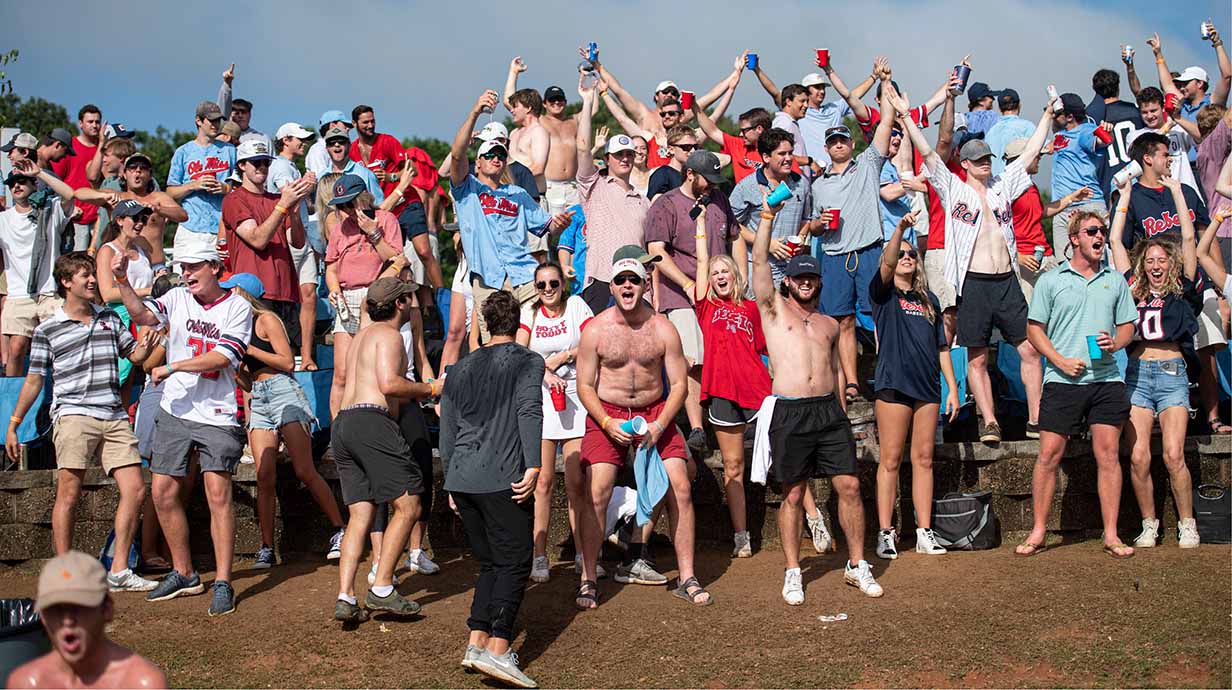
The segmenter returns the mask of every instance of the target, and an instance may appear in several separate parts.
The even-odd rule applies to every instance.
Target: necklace
[[[819,312],[805,310],[796,303],[794,299],[787,300],[798,310],[801,312],[802,323],[806,328],[809,324],[809,320]]]

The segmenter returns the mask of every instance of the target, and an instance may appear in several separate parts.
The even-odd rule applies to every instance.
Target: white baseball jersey
[[[210,304],[202,304],[184,287],[176,287],[152,302],[147,302],[169,327],[167,342],[167,361],[170,365],[216,350],[226,356],[230,364],[223,369],[204,373],[174,372],[165,381],[161,408],[175,417],[199,423],[220,426],[238,426],[235,372],[248,346],[253,326],[253,310],[245,299],[229,291],[218,300]]]

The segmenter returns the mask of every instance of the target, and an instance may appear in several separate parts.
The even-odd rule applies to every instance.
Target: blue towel
[[[637,525],[643,525],[650,521],[655,508],[665,495],[669,487],[669,480],[665,467],[656,447],[644,448],[639,446],[635,458],[634,469],[637,486]]]

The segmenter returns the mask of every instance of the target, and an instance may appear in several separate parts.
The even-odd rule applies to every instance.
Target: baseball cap
[[[330,110],[325,112],[319,117],[318,128],[323,133],[329,123],[340,121],[346,123],[345,127],[350,128],[349,119],[341,110]]]
[[[974,161],[983,159],[992,155],[991,149],[983,139],[971,139],[963,144],[960,149],[960,161]]]
[[[21,180],[29,180],[33,181],[38,179],[33,175],[24,174],[15,170],[8,174],[8,175],[5,179],[4,184],[9,187],[13,186],[17,182]]]
[[[221,108],[214,101],[202,101],[196,106],[195,117],[197,118],[210,120],[223,117]]]
[[[124,166],[126,169],[136,163],[144,162],[146,166],[152,169],[152,160],[145,153],[137,152],[125,159]]]
[[[241,129],[235,122],[229,121],[225,121],[220,128],[220,135],[227,135],[233,144],[241,138]]]
[[[219,284],[222,288],[227,289],[238,287],[255,299],[262,299],[265,289],[263,283],[259,277],[251,273],[244,272],[234,274]]]
[[[184,264],[206,262],[217,262],[221,260],[218,252],[215,247],[207,247],[203,246],[190,248],[179,253],[174,256],[174,263]]]
[[[998,105],[1001,110],[1018,107],[1021,103],[1019,94],[1012,88],[1003,89],[998,98]]]
[[[252,139],[242,142],[238,145],[236,157],[238,163],[246,160],[267,159],[273,159],[269,144],[265,141],[260,139]]]
[[[784,270],[785,277],[797,277],[803,275],[814,275],[820,277],[820,267],[816,258],[810,254],[801,254],[791,258]]]
[[[609,155],[615,153],[623,151],[636,151],[632,138],[624,134],[619,134],[608,138],[605,150],[605,155]]]
[[[703,149],[699,149],[691,152],[686,161],[685,168],[700,175],[712,184],[721,184],[725,181],[721,173],[721,164],[715,153]]]
[[[1086,106],[1081,96],[1074,93],[1065,93],[1061,95],[1060,100],[1063,106],[1063,112],[1079,117],[1086,117]]]
[[[823,75],[816,73],[809,73],[802,78],[801,85],[807,87],[817,85],[828,85],[828,83]]]
[[[631,244],[622,246],[615,251],[613,255],[613,263],[626,259],[634,259],[641,263],[654,263],[660,261],[662,257],[650,254],[641,246]]]
[[[674,89],[679,92],[679,87],[673,81],[665,80],[660,82],[655,88],[655,92],[658,93],[670,88]]]
[[[126,199],[119,202],[112,213],[113,217],[117,218],[126,217],[134,217],[144,212],[151,211],[148,207],[138,201],[131,199]]]
[[[501,122],[492,121],[485,125],[479,132],[478,137],[481,141],[489,141],[495,139],[503,139],[508,140],[509,136],[508,129]]]
[[[975,82],[969,86],[967,91],[968,95],[968,102],[975,103],[986,97],[990,97],[997,98],[1002,92],[991,90],[987,84],[983,82]]]
[[[501,149],[508,153],[508,149],[505,144],[495,139],[492,139],[483,141],[478,150],[477,155],[482,156],[496,149]]]
[[[1185,82],[1193,80],[1209,81],[1207,72],[1204,68],[1197,66],[1189,66],[1182,71],[1179,76],[1173,80],[1178,81]]]
[[[544,102],[556,99],[567,99],[564,90],[558,86],[550,86],[544,91],[543,98]]]
[[[851,139],[852,135],[850,129],[844,125],[840,125],[826,129],[824,139],[827,144],[831,138],[838,136],[842,136]]]
[[[341,138],[349,141],[349,128],[341,125],[335,125],[326,130],[323,136],[323,140],[327,143],[332,140],[337,138]]]
[[[38,145],[38,140],[34,135],[24,132],[19,132],[12,137],[8,143],[0,147],[0,152],[8,153],[16,147],[20,147],[30,149],[35,149]]]
[[[104,132],[104,138],[131,138],[135,136],[135,132],[126,128],[122,123],[110,123]]]
[[[388,276],[375,281],[368,287],[366,299],[369,305],[377,306],[390,304],[402,296],[414,294],[414,286],[396,277]]]
[[[345,174],[336,181],[333,188],[334,197],[328,204],[335,206],[352,201],[352,200],[367,189],[364,180],[355,175],[349,174]]]
[[[275,136],[275,140],[280,140],[288,136],[300,139],[307,139],[315,136],[313,132],[294,122],[289,122],[280,126],[277,130]]]
[[[48,561],[44,566],[39,576],[35,607],[40,614],[53,606],[65,604],[94,608],[102,605],[107,595],[106,571],[98,559],[76,550],[71,550]]]
[[[1017,158],[1026,150],[1027,139],[1023,138],[1018,138],[1007,143],[1004,150],[1003,159],[1007,161]]]
[[[56,128],[48,135],[48,139],[56,141],[66,146],[68,155],[73,156],[77,155],[72,146],[72,141],[73,135],[67,130],[63,128]]]

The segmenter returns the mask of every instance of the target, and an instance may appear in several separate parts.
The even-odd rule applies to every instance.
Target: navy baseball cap
[[[802,254],[792,257],[789,261],[784,271],[785,277],[796,277],[804,275],[813,275],[820,278],[820,267],[817,259],[810,254]]]
[[[970,103],[977,103],[985,97],[991,97],[996,98],[1001,95],[1002,91],[993,91],[985,82],[975,82],[969,86],[967,91],[968,95],[968,99]]]
[[[1003,89],[998,98],[998,105],[1001,110],[1016,108],[1020,105],[1020,97],[1017,91],[1011,88]]]
[[[116,218],[137,216],[144,212],[150,212],[149,208],[141,203],[131,199],[126,199],[119,202],[116,206],[112,214]]]
[[[1074,93],[1063,93],[1060,98],[1063,108],[1063,112],[1072,115],[1077,118],[1085,118],[1086,114],[1086,106],[1081,96]]]
[[[367,189],[364,180],[357,176],[349,174],[345,174],[336,181],[333,188],[334,197],[329,203],[330,205],[337,206],[351,201]]]
[[[550,86],[544,91],[543,98],[544,102],[556,99],[567,99],[564,90],[558,86]]]

